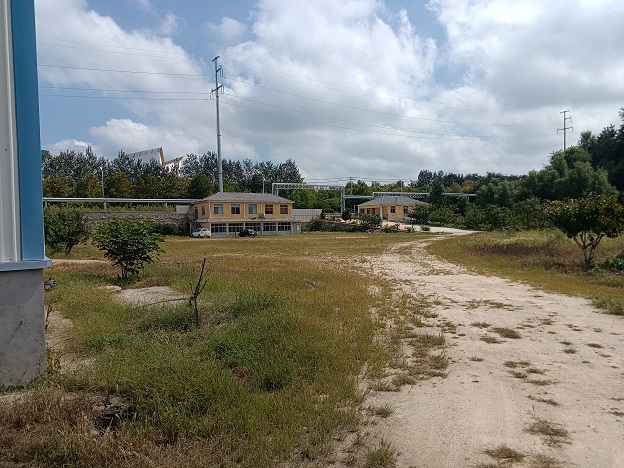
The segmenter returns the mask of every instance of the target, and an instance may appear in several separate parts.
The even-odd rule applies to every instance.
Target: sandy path
[[[549,293],[501,278],[478,275],[435,258],[424,251],[423,240],[397,245],[380,256],[369,259],[372,272],[394,280],[398,288],[411,295],[433,298],[439,321],[446,319],[458,325],[456,333],[446,335],[451,362],[447,378],[423,381],[414,386],[403,386],[400,392],[370,392],[367,404],[374,406],[388,404],[395,410],[390,417],[378,420],[371,430],[378,437],[382,436],[399,448],[399,467],[464,467],[496,462],[482,451],[503,444],[527,454],[528,458],[518,466],[530,466],[536,455],[543,454],[561,462],[563,466],[590,467],[624,467],[624,318],[599,313],[587,300]],[[538,418],[546,419],[569,431],[569,440],[557,448],[550,447],[545,438],[524,430]],[[484,335],[499,336],[471,324],[485,321],[495,327],[516,328],[523,336],[519,339],[505,339],[501,344],[488,344],[480,339]],[[530,373],[523,379],[514,377],[510,372],[527,370],[527,366],[511,369],[503,364],[507,361],[528,361],[543,374]],[[550,381],[550,385],[538,385],[527,380]],[[558,407],[537,400],[556,402]]]

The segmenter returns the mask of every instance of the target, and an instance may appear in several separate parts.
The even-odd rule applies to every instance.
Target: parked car
[[[209,238],[211,237],[211,233],[210,229],[206,228],[200,228],[192,231],[192,237],[201,238]]]
[[[241,231],[240,231],[238,235],[240,237],[255,237],[256,235],[256,231],[251,229],[245,229]]]

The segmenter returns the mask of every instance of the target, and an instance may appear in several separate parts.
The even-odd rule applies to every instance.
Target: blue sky
[[[281,161],[293,158],[308,181],[355,178],[378,180],[415,178],[421,169],[463,173],[480,172],[524,173],[545,165],[549,153],[562,147],[562,110],[571,110],[573,133],[568,135],[568,144],[576,142],[582,130],[600,131],[606,124],[619,124],[618,110],[624,106],[624,33],[618,21],[624,16],[624,3],[618,0],[341,0],[174,1],[157,0],[36,0],[42,145],[54,153],[67,149],[82,151],[90,144],[99,156],[114,157],[118,151],[132,152],[162,146],[167,158],[216,150],[215,103],[209,96],[214,84],[213,57],[220,54],[225,92],[220,104],[223,158]]]

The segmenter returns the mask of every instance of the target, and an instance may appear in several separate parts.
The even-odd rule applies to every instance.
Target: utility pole
[[[564,154],[565,156],[566,148],[566,131],[571,128],[573,132],[573,127],[566,127],[566,121],[572,119],[572,117],[566,117],[566,113],[570,112],[567,109],[566,111],[562,111],[559,113],[563,114],[563,128],[561,129],[557,129],[557,134],[559,134],[559,131],[563,131],[564,139]]]
[[[350,194],[353,195],[353,177],[349,177],[350,190]]]
[[[221,56],[216,56],[213,60],[215,68],[215,88],[211,91],[215,93],[216,103],[216,115],[217,137],[217,145],[218,167],[218,174],[219,192],[223,192],[222,164],[221,147],[220,121],[219,108],[219,90],[223,89],[223,85],[218,85],[218,79],[219,73],[222,73],[222,67],[218,65],[218,60]]]

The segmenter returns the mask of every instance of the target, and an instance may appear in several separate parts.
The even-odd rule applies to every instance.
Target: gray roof
[[[294,202],[283,197],[280,197],[272,194],[231,192],[219,192],[201,200],[201,201],[220,202],[243,202],[286,203],[294,203]]]
[[[407,205],[424,204],[428,204],[428,203],[409,197],[397,195],[398,196],[384,196],[376,198],[358,205],[359,207],[366,206],[393,205]]]

